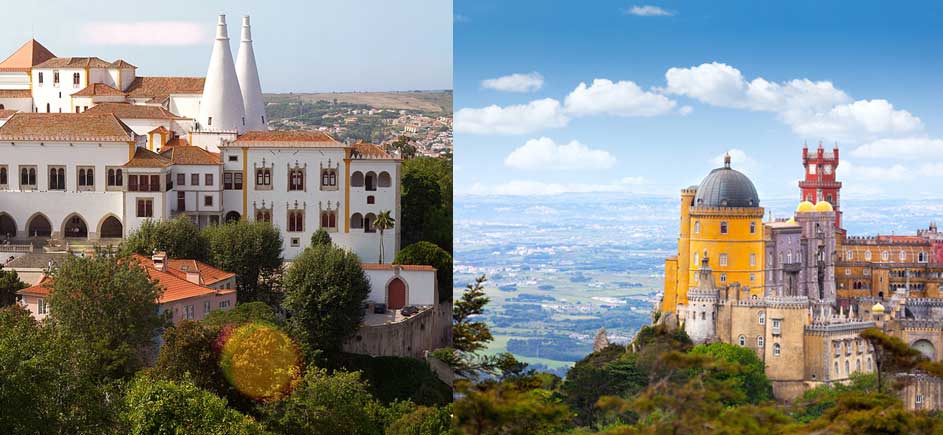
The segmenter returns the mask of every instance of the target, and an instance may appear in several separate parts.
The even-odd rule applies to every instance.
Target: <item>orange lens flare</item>
[[[289,394],[300,378],[301,368],[301,357],[296,345],[286,334],[273,325],[262,323],[250,323],[234,328],[222,347],[220,364],[224,375],[229,382],[243,394],[256,400],[267,401],[277,400]]]

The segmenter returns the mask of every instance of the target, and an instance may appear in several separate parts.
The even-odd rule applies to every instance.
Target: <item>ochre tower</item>
[[[839,164],[839,151],[836,145],[830,154],[826,154],[820,143],[817,151],[810,155],[807,145],[803,148],[802,157],[805,174],[805,179],[798,182],[801,192],[801,201],[808,201],[815,204],[822,200],[830,203],[835,212],[835,227],[841,230],[840,191],[842,183],[836,180],[836,171]]]
[[[665,288],[662,312],[676,312],[677,305],[687,305],[687,293],[690,288],[698,285],[698,272],[704,255],[708,257],[714,280],[721,288],[736,283],[746,290],[740,294],[763,296],[764,276],[763,208],[759,207],[759,199],[753,184],[745,175],[731,168],[729,156],[725,156],[725,165],[710,172],[698,186],[682,190],[678,247],[678,255],[667,259],[665,265]]]

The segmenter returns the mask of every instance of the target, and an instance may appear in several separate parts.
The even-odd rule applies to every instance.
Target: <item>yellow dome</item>
[[[879,302],[872,306],[872,314],[883,314],[885,311],[885,307]]]
[[[797,213],[811,212],[815,211],[815,205],[812,203],[808,201],[803,201],[801,202],[800,202],[796,210]]]
[[[793,217],[792,217],[785,223],[790,224],[796,224],[795,218]]]
[[[834,210],[831,204],[827,201],[820,201],[815,204],[815,211],[818,212],[830,212],[834,211]]]

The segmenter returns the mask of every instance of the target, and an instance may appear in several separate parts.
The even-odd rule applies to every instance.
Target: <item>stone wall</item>
[[[413,316],[400,322],[371,326],[365,325],[343,346],[343,350],[347,352],[377,356],[387,356],[410,357],[423,359],[427,351],[449,346],[451,342],[451,303],[443,303],[424,310]]]

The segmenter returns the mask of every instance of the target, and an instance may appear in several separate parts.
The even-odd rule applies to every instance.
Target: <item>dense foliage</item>
[[[203,230],[202,235],[206,238],[209,248],[208,263],[223,270],[235,273],[237,277],[238,302],[262,301],[274,306],[278,304],[277,282],[283,261],[281,257],[282,239],[279,230],[267,222],[253,222],[238,221],[220,225],[212,226]]]
[[[404,248],[397,253],[394,259],[394,264],[415,265],[428,265],[437,268],[437,280],[440,302],[448,301],[452,300],[452,257],[448,252],[433,243],[425,241],[420,241]]]
[[[0,307],[10,306],[16,303],[17,297],[16,292],[24,288],[28,287],[28,285],[20,280],[16,271],[4,271],[2,265],[0,265]]]
[[[147,219],[135,231],[128,235],[127,239],[122,243],[122,249],[126,254],[134,253],[148,257],[158,251],[165,251],[170,258],[184,258],[204,261],[208,255],[208,246],[206,240],[201,236],[199,228],[185,215],[172,220],[159,221]]]
[[[400,233],[404,247],[420,241],[432,242],[451,254],[452,250],[452,161],[448,159],[418,157],[404,162],[402,166],[401,188],[402,187]]]

